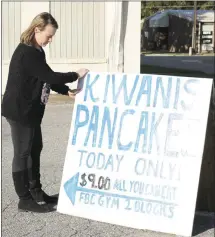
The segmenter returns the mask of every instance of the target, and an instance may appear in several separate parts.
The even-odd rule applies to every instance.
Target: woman
[[[80,78],[84,77],[88,73],[88,69],[81,69],[76,72],[70,72],[66,73],[54,72],[47,64],[45,58],[45,54],[42,47],[50,43],[58,27],[56,20],[48,13],[41,13],[34,18],[27,30],[22,33],[20,41],[12,56],[10,64],[7,84],[2,103],[2,114],[8,122],[11,128],[11,132],[14,150],[14,155],[12,165],[12,174],[15,190],[19,198],[18,208],[20,211],[45,212],[53,211],[48,204],[52,203],[56,204],[59,198],[49,196],[42,190],[40,180],[40,154],[43,146],[42,141],[41,126],[40,126],[44,113],[46,103],[51,89],[63,95],[75,96],[65,83],[73,82]],[[40,205],[40,202],[45,202],[45,205]]]

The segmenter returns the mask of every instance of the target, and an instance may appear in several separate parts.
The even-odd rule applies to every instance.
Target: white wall
[[[32,20],[32,16],[35,16],[41,12],[48,11],[49,11],[49,2],[21,2],[21,10],[20,8],[21,15],[20,13],[21,19],[21,32],[25,30],[28,26]],[[2,94],[4,93],[7,80],[8,70],[9,64],[9,60],[4,60],[4,58],[3,57],[2,64]],[[45,51],[48,58],[49,56],[49,52],[48,47]],[[2,19],[2,25],[5,23],[3,22],[7,22],[7,19]],[[4,36],[4,27],[3,27],[2,33]],[[1,3],[4,4],[4,2]],[[14,29],[9,29],[12,30]]]
[[[83,67],[87,68],[92,71],[105,72],[107,71],[108,53],[108,47],[113,26],[114,8],[114,2],[106,2],[105,23],[106,30],[105,33],[105,42],[106,58],[98,60],[94,59],[90,60],[80,60],[76,59],[70,60],[65,60],[59,59],[57,63],[50,59],[49,46],[45,47],[46,56],[47,62],[54,71],[63,72],[74,71],[78,69]],[[139,73],[140,67],[140,14],[141,2],[129,2],[128,18],[127,27],[125,38],[125,62],[124,71],[130,73]],[[49,11],[49,2],[39,2],[21,2],[21,32],[29,25],[32,20],[32,16],[34,16],[41,12]],[[9,61],[2,60],[2,94],[4,93],[7,80]],[[76,83],[69,84],[73,89],[76,85]],[[4,30],[2,33],[4,34]]]
[[[140,50],[141,44],[140,46],[141,24],[141,3],[142,2],[139,1],[135,2],[129,2],[128,9],[128,18],[126,31],[125,40],[124,65],[124,69],[126,73],[140,73]]]

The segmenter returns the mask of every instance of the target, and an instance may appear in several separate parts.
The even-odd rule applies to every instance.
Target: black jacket
[[[12,120],[17,121],[23,124],[32,126],[40,124],[44,115],[45,105],[41,100],[42,91],[45,85],[49,85],[49,88],[59,93],[64,94],[68,94],[68,86],[63,84],[71,82],[78,80],[78,74],[75,72],[71,72],[65,73],[55,72],[50,68],[46,62],[45,55],[44,51],[41,48],[41,51],[31,46],[25,45],[27,44],[20,43],[15,50],[12,56],[9,68],[8,80],[2,102],[2,116],[3,116]]]

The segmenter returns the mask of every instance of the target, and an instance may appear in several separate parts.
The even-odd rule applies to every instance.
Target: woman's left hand
[[[74,98],[76,95],[77,94],[81,91],[78,89],[72,89],[74,90],[69,89],[68,94],[69,97]]]

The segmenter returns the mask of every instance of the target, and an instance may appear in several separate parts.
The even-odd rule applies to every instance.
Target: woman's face
[[[41,31],[37,26],[35,29],[35,38],[36,42],[39,46],[44,47],[49,43],[52,42],[52,39],[56,32],[56,28],[55,28],[50,24],[49,24],[44,28],[45,29]]]

